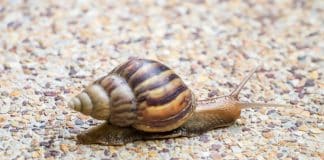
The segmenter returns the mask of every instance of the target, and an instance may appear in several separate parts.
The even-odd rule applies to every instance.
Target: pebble
[[[274,109],[270,110],[267,112],[267,115],[269,115],[277,112],[275,111],[277,110],[272,110]]]
[[[15,90],[11,92],[10,95],[12,97],[17,97],[21,95],[20,91],[19,90]]]
[[[4,122],[6,119],[5,117],[0,115],[0,123]]]
[[[104,155],[107,156],[109,156],[110,153],[109,150],[105,149],[104,151]]]
[[[219,95],[218,94],[216,90],[213,90],[209,92],[208,95],[209,98]]]
[[[32,157],[35,158],[40,158],[41,155],[39,151],[35,151],[32,153]]]
[[[318,128],[313,128],[309,130],[312,132],[310,133],[318,134],[322,133],[322,130]]]
[[[84,123],[82,120],[78,119],[77,119],[74,121],[76,125],[83,125]]]
[[[160,151],[163,152],[169,152],[169,149],[165,148],[164,148]]]
[[[46,96],[54,97],[57,96],[57,93],[53,91],[45,91],[44,94]]]
[[[283,157],[283,153],[277,153],[277,158],[282,158]]]
[[[214,160],[221,160],[222,158],[222,156],[217,152],[212,152],[211,154],[211,158]]]
[[[263,137],[267,138],[268,139],[273,138],[274,137],[274,133],[270,131],[267,131],[262,133]]]
[[[69,151],[69,146],[66,144],[60,144],[60,147],[61,151],[65,152],[63,153],[68,153]]]
[[[301,126],[297,128],[301,131],[305,131],[305,132],[309,130],[309,128],[305,125],[301,125]]]
[[[200,136],[199,141],[206,143],[210,140],[209,139],[208,135],[204,134]]]
[[[219,151],[219,150],[222,146],[219,144],[212,144],[211,149],[211,150],[218,151]]]
[[[310,87],[315,86],[315,81],[311,79],[310,79],[306,80],[306,81],[304,85],[306,87]]]
[[[56,157],[60,154],[59,151],[55,150],[50,150],[50,155],[54,157]]]
[[[245,127],[243,127],[242,130],[243,132],[250,131],[252,129]]]
[[[310,74],[310,78],[314,80],[318,79],[319,75],[317,71],[315,70],[316,71],[312,71]]]
[[[232,146],[231,148],[234,153],[241,153],[241,148],[240,148],[237,146]]]
[[[44,142],[40,142],[40,146],[45,146],[43,147],[49,148],[51,144],[47,141],[42,141]]]

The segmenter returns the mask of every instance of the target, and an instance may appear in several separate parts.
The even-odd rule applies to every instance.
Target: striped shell
[[[172,130],[179,127],[189,119],[196,107],[194,95],[181,79],[178,75],[177,75],[168,67],[154,60],[141,59],[133,58],[122,64],[114,69],[107,75],[99,79],[89,86],[80,94],[74,98],[69,102],[69,106],[76,110],[93,117],[97,119],[103,119],[108,120],[111,124],[124,127],[131,126],[139,130],[147,132],[163,132]]]

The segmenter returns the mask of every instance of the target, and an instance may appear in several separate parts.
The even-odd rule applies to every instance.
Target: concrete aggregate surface
[[[319,160],[324,159],[324,38],[324,0],[248,0],[244,1],[234,0],[194,0],[182,1],[178,0],[104,1],[77,0],[66,1],[44,0],[0,0],[0,159],[13,159],[17,160],[34,159],[164,159],[172,160],[193,159],[250,159]],[[175,71],[195,93],[197,97],[203,98],[229,94],[247,73],[259,64],[263,65],[243,90],[240,96],[241,101],[291,104],[290,108],[280,108],[270,107],[243,110],[240,118],[230,127],[214,130],[197,137],[146,141],[139,141],[120,146],[78,145],[75,138],[77,134],[102,122],[80,114],[67,108],[66,100],[81,91],[87,84],[106,74],[117,65],[134,56],[153,59],[163,62]]]

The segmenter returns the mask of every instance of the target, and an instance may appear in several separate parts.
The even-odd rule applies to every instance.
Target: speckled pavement
[[[0,0],[0,159],[141,159],[185,160],[190,159],[274,159],[295,160],[299,159],[316,160],[324,159],[324,76],[324,0],[260,0],[256,1],[222,0],[209,1],[199,0],[178,1],[174,0],[166,1],[91,1],[17,0]],[[144,57],[158,60],[174,69],[192,89],[198,97],[205,98],[229,93],[253,67],[262,64],[261,69],[246,86],[239,97],[244,101],[280,103],[293,105],[288,108],[270,108],[246,109],[242,112],[241,117],[233,126],[212,131],[198,137],[148,141],[140,141],[122,146],[77,145],[74,137],[79,133],[102,122],[97,121],[68,109],[65,104],[67,99],[78,93],[86,85],[97,78],[104,75],[117,65],[125,61],[131,56]]]

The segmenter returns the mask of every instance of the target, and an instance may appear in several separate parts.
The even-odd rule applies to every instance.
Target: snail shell
[[[69,107],[84,114],[100,120],[106,120],[110,123],[117,126],[126,127],[131,126],[139,130],[147,132],[164,132],[174,130],[186,122],[190,118],[194,111],[196,106],[195,98],[192,92],[175,72],[165,65],[153,60],[133,58],[113,69],[110,73],[94,82],[78,95],[68,102]]]

